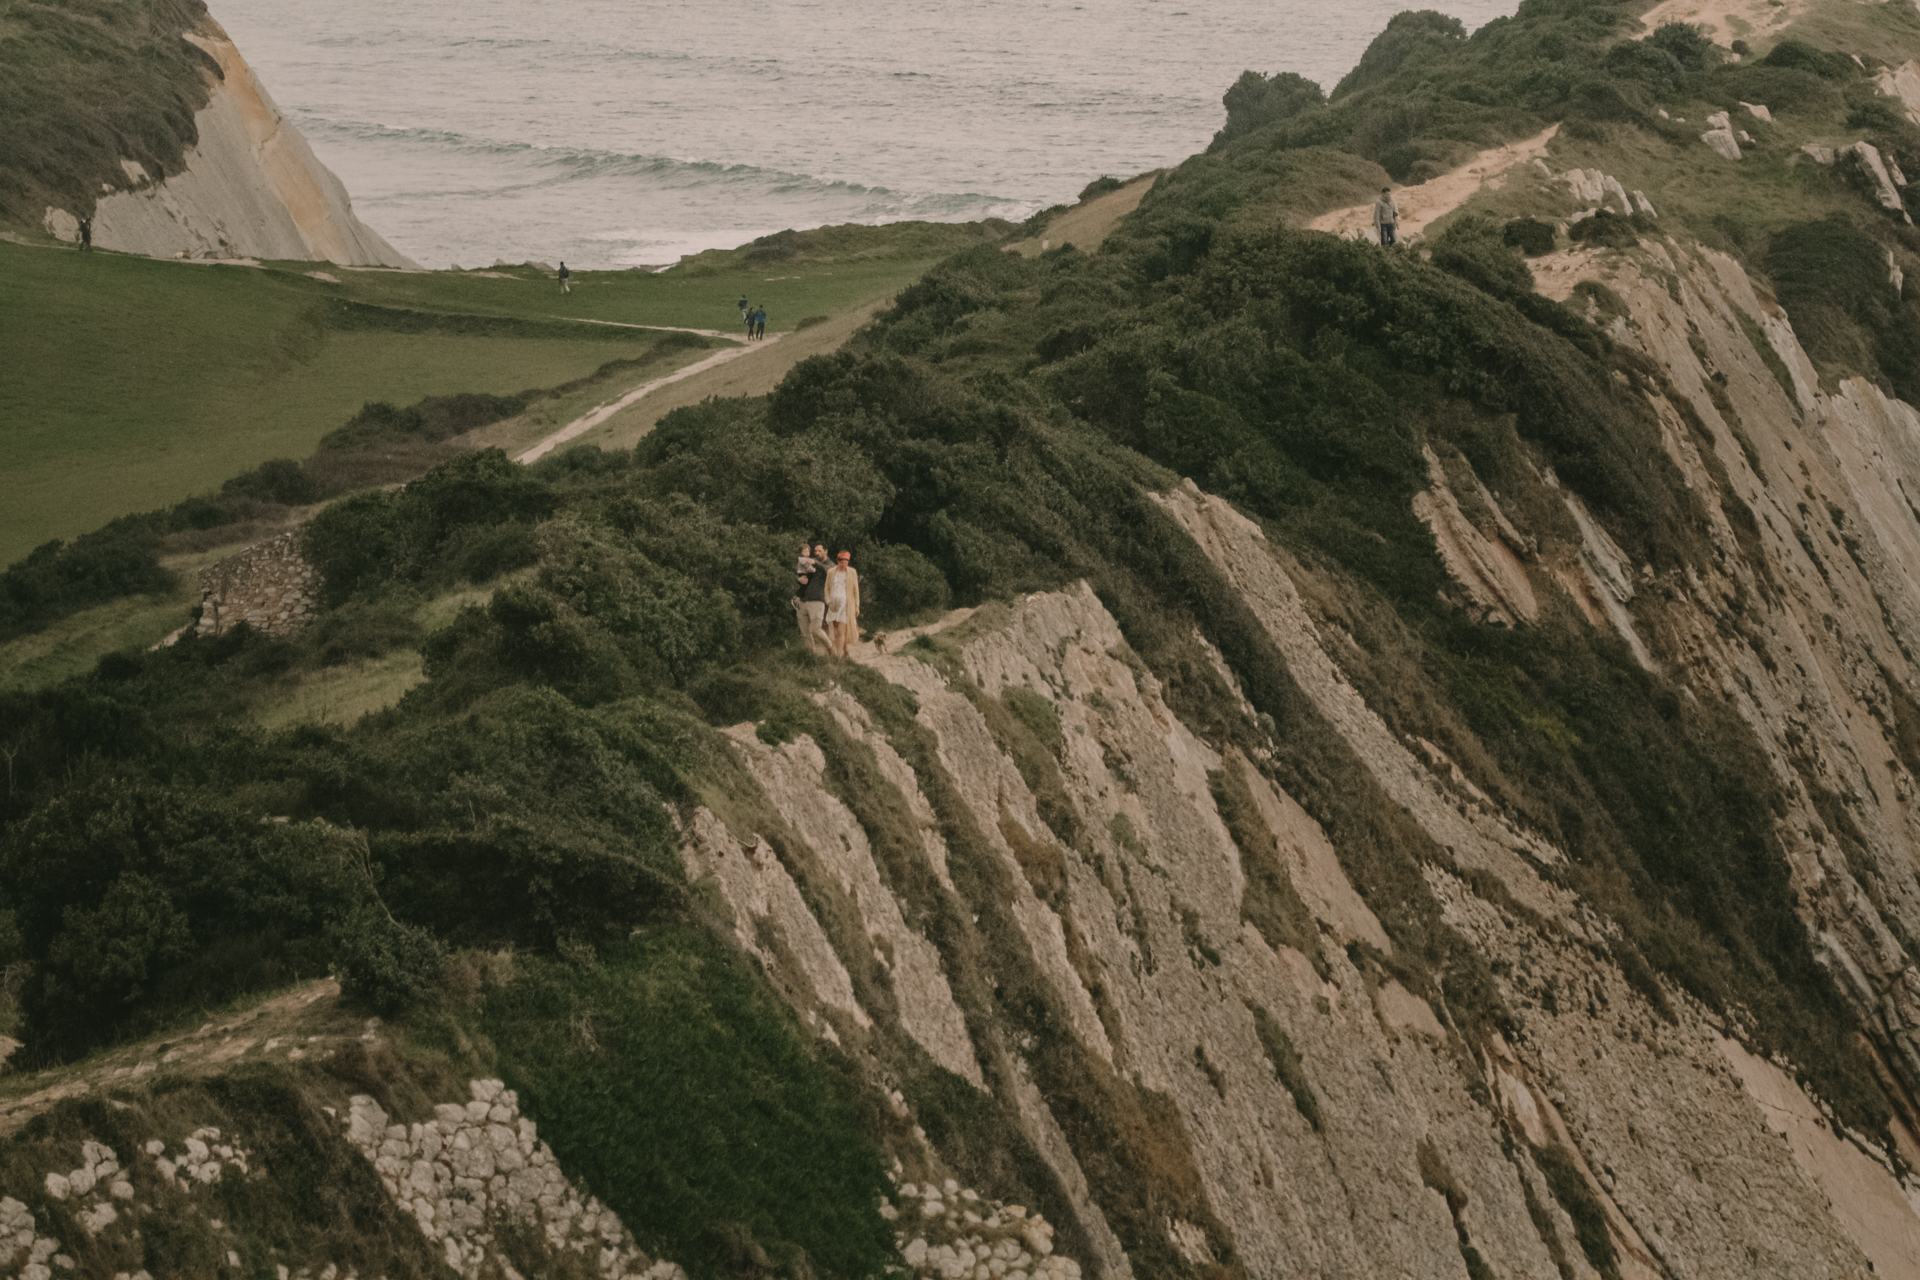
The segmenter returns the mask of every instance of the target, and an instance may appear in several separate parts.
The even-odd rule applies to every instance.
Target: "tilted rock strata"
[[[505,1220],[538,1225],[552,1251],[578,1254],[611,1280],[685,1280],[685,1273],[673,1262],[654,1262],[641,1252],[617,1216],[595,1200],[583,1200],[562,1173],[549,1147],[538,1139],[535,1124],[519,1115],[517,1095],[497,1080],[473,1080],[470,1103],[437,1105],[433,1122],[389,1125],[387,1113],[368,1095],[352,1097],[345,1131],[349,1140],[373,1164],[387,1190],[430,1240],[442,1245],[448,1266],[470,1280],[489,1274],[518,1275],[493,1246],[495,1228]]]
[[[1271,946],[1240,914],[1248,874],[1207,789],[1210,772],[1243,769],[1322,933],[1333,943],[1386,941],[1311,817],[1245,761],[1215,754],[1174,716],[1102,607],[1086,588],[1024,598],[1003,625],[972,634],[963,649],[966,677],[989,697],[1014,688],[1047,697],[1060,717],[1062,782],[1085,823],[1088,854],[1058,843],[969,698],[908,653],[870,654],[867,663],[909,690],[976,827],[1016,877],[1009,913],[1084,1048],[1174,1104],[1217,1228],[1169,1219],[1159,1229],[1198,1266],[1224,1232],[1246,1273],[1457,1275],[1464,1242],[1498,1275],[1588,1275],[1576,1231],[1527,1147],[1565,1147],[1605,1217],[1623,1275],[1864,1275],[1869,1245],[1879,1274],[1904,1274],[1897,1249],[1910,1225],[1884,1218],[1907,1192],[1858,1136],[1828,1136],[1819,1150],[1782,1143],[1769,1107],[1731,1064],[1723,1029],[1678,992],[1679,1026],[1668,1026],[1603,955],[1607,926],[1539,873],[1564,855],[1511,825],[1437,750],[1410,749],[1378,719],[1339,670],[1343,638],[1316,625],[1297,595],[1287,562],[1250,521],[1188,486],[1162,500],[1254,607],[1308,693],[1386,790],[1458,860],[1462,873],[1425,871],[1447,920],[1489,958],[1526,1035],[1481,1062],[1491,1097],[1462,1068],[1458,1035],[1409,991],[1358,969],[1338,945],[1324,948],[1324,974],[1293,948]],[[772,803],[846,883],[884,881],[847,818],[807,825],[806,814],[832,810],[811,740],[771,747],[742,731],[736,746]],[[1101,1153],[1075,1148],[1053,1115],[1063,1102],[1036,1089],[1020,1110],[1036,1148],[1049,1156],[1092,1248],[1080,1259],[1091,1275],[1133,1272],[1081,1164]],[[783,947],[766,954],[819,1023],[864,1035],[827,932],[817,932],[804,967]],[[804,902],[779,859],[764,856],[752,873],[719,878],[744,938],[777,917],[784,935],[814,932],[779,901]],[[1254,1007],[1283,1027],[1319,1105],[1310,1121],[1263,1051]],[[689,872],[700,876],[755,847],[702,811],[687,842]],[[1065,868],[1065,890],[1046,901],[1028,890],[1011,837],[1054,849]],[[1644,600],[1617,548],[1597,548],[1582,588]],[[1520,919],[1468,888],[1467,868],[1498,875],[1540,918]],[[1870,1187],[1881,1216],[1870,1230],[1829,1203],[1837,1186]],[[861,741],[886,742],[850,696],[834,690],[823,700]],[[853,896],[875,939],[899,927],[871,893]],[[889,770],[909,810],[931,812],[905,761]],[[1436,1152],[1460,1198],[1457,1209],[1435,1190],[1421,1150]],[[1639,617],[1621,614],[1664,644],[1663,620]],[[1565,589],[1536,565],[1535,593]],[[1773,1084],[1805,1098],[1783,1072]]]
[[[345,265],[415,266],[354,215],[345,185],[316,158],[304,137],[285,119],[243,57],[218,24],[206,18],[199,32],[184,36],[220,67],[220,77],[209,80],[210,100],[194,117],[199,141],[185,154],[183,171],[154,179],[137,162],[123,161],[130,189],[101,196],[93,214],[93,243],[100,247],[161,257],[323,260]],[[46,227],[66,240],[77,239],[77,219],[70,210],[48,209]]]

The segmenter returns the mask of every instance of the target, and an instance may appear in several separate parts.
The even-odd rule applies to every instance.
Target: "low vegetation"
[[[1751,87],[1731,74],[1765,72],[1828,112],[1859,77],[1791,44],[1733,70],[1685,28],[1625,47],[1627,7],[1590,0],[1535,0],[1471,38],[1438,14],[1402,14],[1329,98],[1259,76],[1235,84],[1215,147],[1165,175],[1101,250],[1010,254],[990,235],[942,260],[842,351],[799,363],[771,396],[678,409],[632,451],[574,448],[522,469],[497,450],[465,451],[398,489],[358,492],[321,510],[303,537],[325,580],[323,617],[294,640],[235,632],[107,658],[63,685],[0,695],[0,969],[14,975],[0,1010],[31,1064],[57,1063],[233,995],[332,968],[365,1006],[398,1012],[452,1061],[498,1061],[568,1161],[643,1237],[704,1273],[863,1274],[887,1256],[887,1233],[870,1214],[888,1124],[849,1080],[895,1080],[969,1175],[1052,1211],[1062,1192],[1005,1115],[891,1035],[885,976],[858,963],[849,978],[880,1026],[862,1060],[801,1033],[734,951],[679,863],[674,818],[703,803],[765,835],[834,934],[838,888],[746,782],[717,728],[752,721],[765,742],[811,734],[915,925],[939,948],[990,1077],[1040,1085],[1123,1246],[1153,1275],[1195,1272],[1165,1238],[1170,1214],[1196,1225],[1228,1275],[1239,1265],[1180,1142],[1178,1107],[1081,1047],[1004,910],[1020,883],[1065,908],[1062,850],[1086,845],[1086,822],[1059,781],[1062,727],[1045,698],[964,688],[1037,797],[1056,848],[1021,834],[1011,870],[967,816],[909,696],[865,672],[834,671],[917,771],[948,847],[955,894],[930,888],[912,821],[869,795],[876,762],[811,699],[827,679],[791,633],[791,550],[803,537],[854,551],[870,626],[887,628],[1024,593],[1087,580],[1185,724],[1279,782],[1323,827],[1391,945],[1347,949],[1370,983],[1393,979],[1437,1011],[1470,1080],[1477,1043],[1521,1031],[1480,955],[1444,920],[1427,875],[1458,870],[1313,707],[1247,602],[1151,499],[1187,476],[1257,521],[1354,643],[1350,674],[1395,731],[1437,744],[1508,812],[1568,852],[1563,879],[1617,928],[1612,955],[1657,1012],[1681,990],[1741,1022],[1761,1051],[1785,1055],[1848,1125],[1877,1131],[1889,1111],[1855,1025],[1799,918],[1775,819],[1788,802],[1753,735],[1553,598],[1535,624],[1508,627],[1464,606],[1411,502],[1440,465],[1478,478],[1534,536],[1577,542],[1564,497],[1576,493],[1634,564],[1677,575],[1712,564],[1711,512],[1669,459],[1650,400],[1659,372],[1608,338],[1598,292],[1563,307],[1532,292],[1523,255],[1547,250],[1546,223],[1463,216],[1408,254],[1299,231],[1293,223],[1557,118],[1568,132],[1672,146],[1654,103]],[[1901,380],[1905,303],[1873,272],[1901,233],[1824,168],[1808,179],[1847,216],[1726,239],[1764,257],[1828,359]],[[325,497],[330,456],[422,447],[517,403],[498,392],[362,410],[307,463],[258,467],[207,501],[225,512]],[[416,652],[424,678],[393,706],[351,724],[263,728],[249,713],[289,671]],[[6,578],[16,633],[151,571],[111,529],[35,558]],[[1208,781],[1251,870],[1243,914],[1264,936],[1328,963],[1242,778],[1229,768]],[[1617,1266],[1599,1208],[1566,1152],[1534,1153],[1594,1269]],[[464,955],[513,948],[524,970],[463,1014],[433,1008]],[[1322,1125],[1321,1099],[1286,1031],[1262,1009],[1255,1025],[1269,1065],[1309,1126]],[[772,238],[737,254],[846,251],[847,236]],[[1623,216],[1581,222],[1588,245],[1647,232]],[[422,598],[471,593],[428,626]],[[951,635],[914,649],[951,672]],[[1459,1190],[1437,1156],[1422,1173],[1444,1196]],[[1194,918],[1187,944],[1207,964],[1219,955]],[[391,275],[383,305],[424,284]],[[609,1126],[604,1097],[640,1098]]]

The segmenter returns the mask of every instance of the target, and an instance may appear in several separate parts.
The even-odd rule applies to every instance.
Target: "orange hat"
[[[843,550],[838,553],[837,559],[841,561],[846,561],[850,560],[850,551]]]

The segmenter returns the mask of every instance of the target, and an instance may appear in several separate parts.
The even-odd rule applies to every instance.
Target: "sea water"
[[[580,0],[215,0],[214,10],[277,102],[350,189],[359,216],[424,266],[536,260],[593,268],[665,265],[701,248],[730,247],[781,228],[856,221],[1014,219],[1074,197],[1097,175],[1129,176],[1176,163],[1204,147],[1225,119],[1220,97],[1243,70],[1298,72],[1331,89],[1403,0]],[[1516,0],[1439,0],[1470,29],[1514,9]]]

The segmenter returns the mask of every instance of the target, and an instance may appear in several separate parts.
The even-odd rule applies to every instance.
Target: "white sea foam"
[[[700,248],[732,245],[776,229],[835,222],[1020,217],[1075,193],[1099,173],[1129,175],[1178,161],[1204,147],[1224,117],[1219,97],[1243,69],[1300,72],[1330,87],[1406,0],[1212,0],[898,0],[885,4],[821,0],[336,0],[215,0],[214,9],[282,106],[351,189],[357,212],[409,256],[433,266],[534,258],[597,267],[666,263]],[[1441,0],[1470,27],[1512,11],[1515,0]]]

